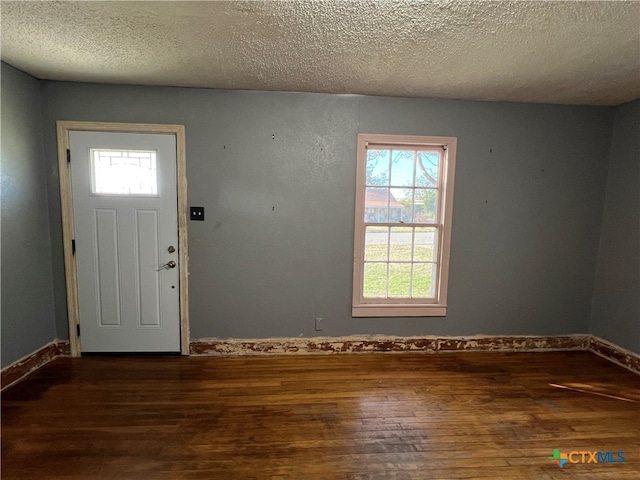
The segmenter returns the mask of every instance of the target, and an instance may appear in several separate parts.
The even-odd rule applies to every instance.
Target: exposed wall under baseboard
[[[457,337],[399,337],[371,336],[294,338],[246,339],[221,340],[217,339],[201,339],[191,342],[191,355],[249,355],[272,354],[324,354],[347,353],[368,353],[419,352],[432,353],[450,351],[526,351],[549,350],[585,350],[588,344],[588,335],[569,335],[548,337],[530,336],[479,336]]]
[[[588,350],[604,358],[630,370],[636,373],[640,374],[640,355],[625,349],[621,347],[596,336],[590,334],[587,350]]]
[[[472,351],[530,352],[535,351],[565,351],[569,350],[590,351],[640,375],[640,355],[622,348],[598,337],[586,334],[576,334],[559,336],[476,336],[454,337],[395,337],[373,336],[294,338],[246,339],[225,339],[207,338],[190,341],[190,355],[195,356],[282,355],[360,353],[434,353]],[[56,340],[1,370],[1,390],[12,385],[55,358],[70,355],[70,346],[68,341]]]
[[[575,350],[590,351],[634,372],[640,374],[640,355],[599,338],[588,334],[575,334],[559,336],[487,336],[483,335],[458,337],[386,337],[382,336],[358,337],[273,338],[267,339],[223,339],[209,338],[199,339],[191,342],[190,355],[222,356],[229,355],[269,355],[359,353],[381,353],[420,352],[429,353],[471,351],[520,351],[524,352],[539,351],[560,351]]]
[[[31,354],[21,359],[2,369],[0,376],[1,391],[22,379],[31,373],[49,362],[53,359],[59,356],[69,356],[70,352],[69,342],[54,340]]]

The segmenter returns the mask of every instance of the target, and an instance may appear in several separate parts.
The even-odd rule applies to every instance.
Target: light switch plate
[[[204,207],[190,207],[190,220],[200,221],[204,221],[205,214],[204,211]]]

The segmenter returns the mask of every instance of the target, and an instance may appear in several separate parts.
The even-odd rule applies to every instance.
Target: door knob
[[[176,262],[172,260],[163,265],[158,268],[158,271],[164,269],[169,268],[171,269],[176,267]]]

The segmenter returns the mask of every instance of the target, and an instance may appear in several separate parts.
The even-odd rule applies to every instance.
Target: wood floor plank
[[[2,393],[2,479],[74,480],[181,479],[320,479],[324,480],[511,479],[609,478],[632,479],[640,478],[640,377],[588,352],[509,353],[466,352],[431,355],[424,354],[243,357],[213,358],[90,357],[78,359],[58,358]],[[561,469],[549,459],[555,448],[566,454],[572,451],[624,451],[625,463],[567,463]]]

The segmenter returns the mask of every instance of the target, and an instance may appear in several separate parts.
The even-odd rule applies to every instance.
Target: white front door
[[[82,352],[180,352],[179,273],[176,166],[176,135],[73,131],[69,135],[80,334]]]

